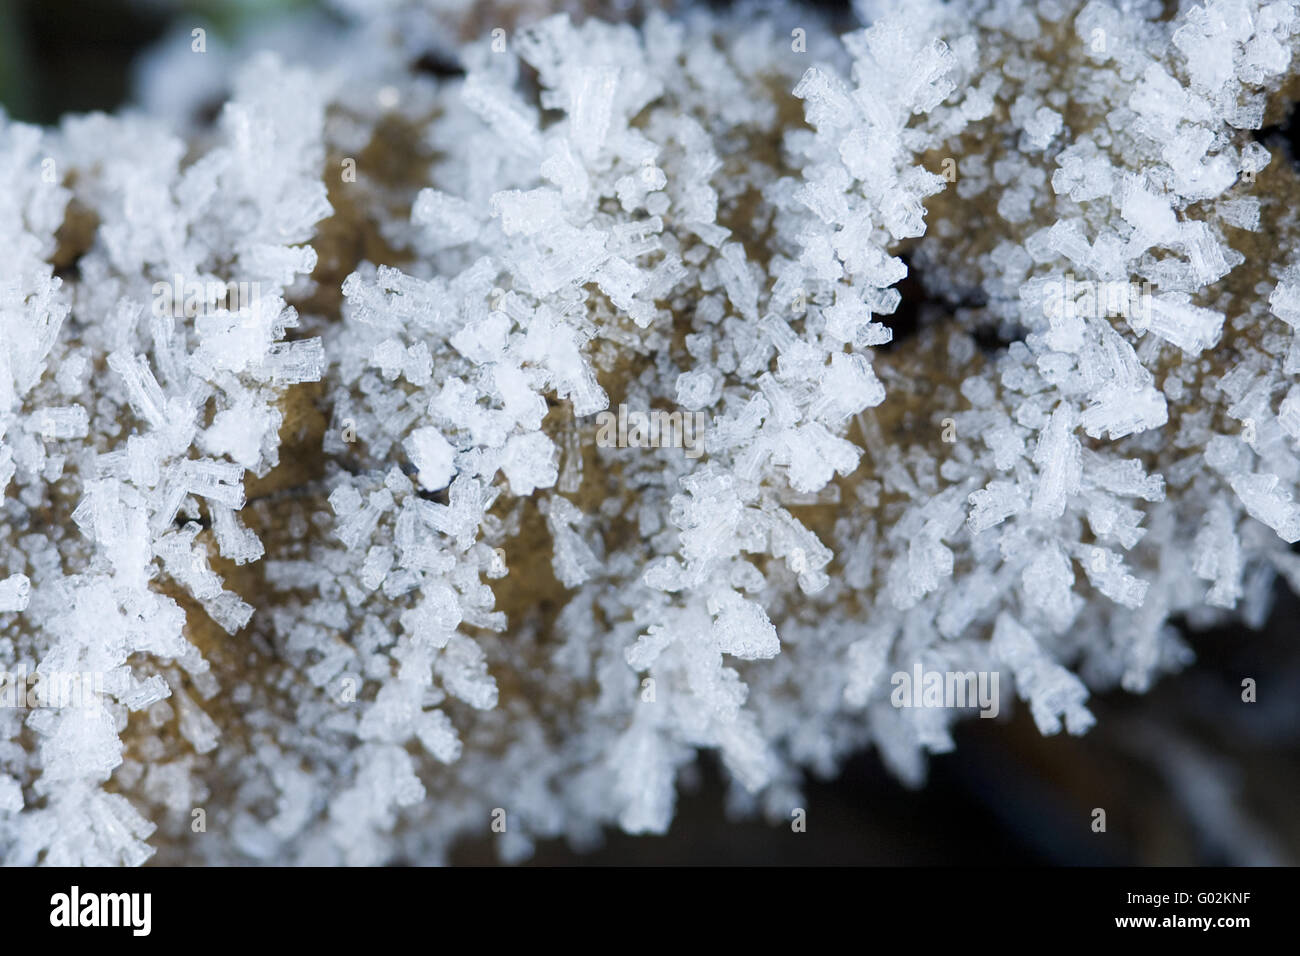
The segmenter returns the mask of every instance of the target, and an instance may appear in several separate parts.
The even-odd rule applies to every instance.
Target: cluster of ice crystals
[[[47,131],[0,119],[0,234],[9,242],[0,279],[0,670],[100,675],[83,706],[0,711],[0,858],[15,863],[138,863],[147,859],[361,864],[443,859],[455,838],[497,832],[505,859],[525,857],[538,836],[590,844],[603,826],[662,833],[672,821],[678,773],[702,750],[716,751],[734,783],[734,806],[788,819],[803,768],[830,774],[848,752],[872,744],[905,781],[920,782],[926,753],[948,751],[957,710],[890,706],[891,671],[1000,671],[1044,734],[1090,728],[1089,689],[1141,689],[1189,659],[1169,620],[1263,619],[1275,570],[1300,580],[1286,544],[1300,540],[1300,263],[1286,246],[1263,249],[1254,233],[1296,228],[1278,194],[1295,180],[1251,134],[1293,72],[1300,20],[1294,3],[1206,0],[1164,18],[1158,3],[862,3],[865,26],[840,37],[807,9],[649,12],[639,26],[518,11],[518,25],[451,50],[437,24],[472,22],[458,5],[399,0],[370,11],[338,2],[350,25],[275,40],[301,67],[249,52],[211,129],[186,120],[226,78],[162,52],[151,61],[144,113],[74,117]],[[672,412],[694,449],[597,441],[601,421]],[[933,299],[906,340],[890,327],[910,268]],[[422,56],[453,57],[464,72],[434,79],[414,66]],[[219,837],[191,839],[196,807]],[[308,445],[281,456],[281,433]]]
[[[13,245],[0,274],[0,486],[7,486],[0,551],[8,577],[0,583],[0,666],[7,674],[86,675],[87,693],[72,706],[6,711],[0,736],[3,772],[22,785],[0,819],[0,842],[7,863],[138,864],[150,856],[151,808],[102,789],[183,766],[185,749],[204,754],[217,746],[221,733],[203,706],[219,690],[193,638],[194,616],[204,614],[232,636],[248,624],[254,609],[224,584],[209,559],[248,563],[263,553],[258,538],[240,523],[245,473],[263,474],[277,463],[278,401],[288,383],[318,380],[325,368],[319,340],[284,341],[298,318],[283,296],[316,262],[305,242],[330,209],[320,177],[324,97],[316,82],[267,58],[242,72],[209,147],[184,165],[185,144],[147,119],[86,115],[48,132],[0,119],[0,151],[8,185],[0,226]],[[173,720],[184,745],[160,741],[128,758],[120,735],[147,712],[156,729]],[[53,275],[60,244],[77,246],[74,283]],[[209,301],[202,290],[242,285],[253,294]],[[15,741],[24,723],[39,742],[28,754]]]

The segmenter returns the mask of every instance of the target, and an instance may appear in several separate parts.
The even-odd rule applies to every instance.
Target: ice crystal
[[[1289,211],[1295,175],[1252,138],[1293,76],[1300,20],[1294,3],[1208,0],[1166,19],[1158,3],[861,3],[864,26],[837,38],[819,15],[797,7],[649,12],[640,26],[511,8],[516,27],[450,48],[439,23],[470,29],[457,5],[403,0],[371,10],[339,1],[346,22],[191,63],[165,43],[143,69],[142,110],[69,118],[52,130],[0,119],[0,229],[9,250],[0,263],[0,656],[2,669],[102,675],[87,705],[0,712],[0,856],[8,863],[103,864],[177,860],[349,863],[443,859],[452,841],[508,814],[501,853],[518,860],[540,836],[590,843],[602,826],[661,833],[672,821],[678,772],[703,749],[717,752],[742,806],[787,820],[801,767],[829,774],[847,754],[871,744],[904,780],[920,782],[926,753],[950,750],[957,711],[891,708],[887,673],[914,666],[1003,671],[1043,733],[1087,731],[1089,688],[1141,690],[1190,659],[1169,620],[1261,619],[1271,579],[1300,535],[1300,281]],[[619,407],[705,415],[702,458],[648,440],[611,448],[595,440],[598,415]],[[909,263],[931,298],[916,335],[891,342]],[[209,130],[192,121],[233,62],[232,95]],[[423,52],[456,59],[464,73],[433,79],[411,66]],[[202,806],[219,838],[193,839],[191,813]]]

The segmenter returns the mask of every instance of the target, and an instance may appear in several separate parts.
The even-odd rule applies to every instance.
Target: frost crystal
[[[888,674],[898,669],[1001,670],[1044,734],[1087,731],[1091,690],[1141,690],[1188,659],[1169,620],[1256,619],[1267,587],[1300,536],[1300,276],[1288,203],[1254,184],[1295,191],[1294,172],[1249,135],[1280,111],[1295,78],[1300,19],[1291,3],[1208,0],[1163,17],[1150,4],[863,2],[864,26],[838,38],[817,13],[776,4],[730,12],[650,10],[639,25],[537,15],[525,2],[505,52],[484,37],[449,51],[447,27],[469,27],[469,5],[398,0],[369,8],[340,1],[341,34],[270,53],[232,50],[233,77],[157,54],[139,112],[78,116],[45,130],[0,118],[0,512],[0,668],[98,674],[92,700],[0,718],[0,860],[20,864],[438,861],[504,804],[512,819],[502,855],[518,860],[543,836],[589,843],[602,826],[661,833],[672,823],[678,774],[701,751],[716,751],[741,805],[787,820],[799,767],[830,773],[853,750],[872,745],[905,781],[920,782],[926,754],[950,750],[957,712],[891,708]],[[413,50],[454,54],[463,72],[434,80],[410,66]],[[230,839],[186,840],[192,808],[204,802]],[[910,337],[893,317],[911,283],[929,295]],[[213,88],[233,91],[211,130],[195,124]]]

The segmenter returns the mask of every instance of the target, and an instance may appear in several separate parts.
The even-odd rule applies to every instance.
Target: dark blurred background
[[[1295,629],[1300,603],[1279,583],[1276,607],[1264,631],[1235,628],[1186,635],[1199,661],[1142,697],[1113,692],[1090,700],[1098,725],[1083,738],[1040,736],[1023,706],[1007,721],[969,720],[958,726],[956,752],[933,759],[926,787],[912,792],[896,783],[873,753],[859,754],[834,781],[808,780],[806,790],[807,830],[725,819],[722,775],[708,757],[683,795],[671,833],[660,838],[609,834],[603,848],[579,856],[559,842],[541,844],[534,864],[1248,864],[1300,862],[1300,665]],[[66,113],[116,109],[128,98],[132,60],[174,26],[202,23],[229,39],[260,18],[314,5],[308,0],[177,2],[166,0],[0,0],[0,102],[13,118],[50,124]],[[496,862],[489,839],[460,846],[452,859],[465,865]],[[1242,703],[1240,684],[1246,676],[1258,682],[1258,703]],[[1107,810],[1107,832],[1091,831],[1093,807]],[[822,8],[846,12],[845,4],[821,3]]]
[[[216,30],[219,35],[231,36],[256,17],[310,3],[291,0],[51,0],[0,0],[0,101],[13,118],[44,124],[54,123],[65,113],[115,109],[129,97],[130,65],[137,54],[157,41],[174,23],[202,25]]]

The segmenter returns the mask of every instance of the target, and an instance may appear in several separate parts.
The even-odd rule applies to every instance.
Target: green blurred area
[[[131,67],[135,57],[173,28],[201,26],[228,40],[256,27],[256,23],[294,10],[320,6],[318,0],[0,0],[0,103],[14,119],[51,125],[66,113],[116,109],[126,101],[130,92]]]

